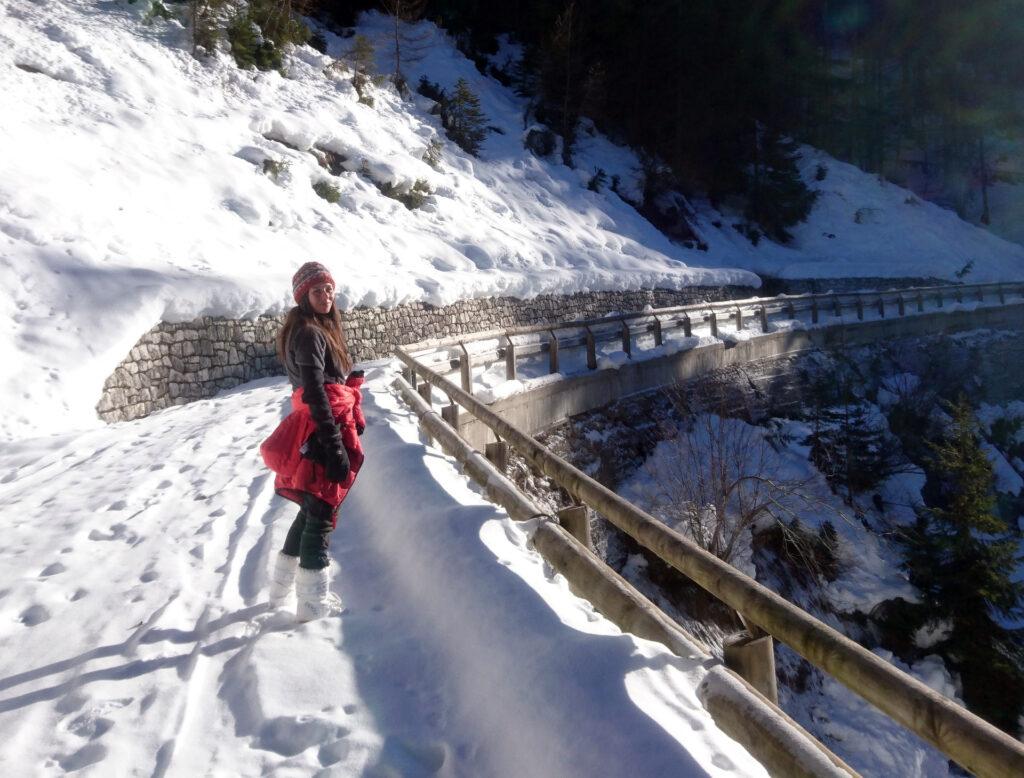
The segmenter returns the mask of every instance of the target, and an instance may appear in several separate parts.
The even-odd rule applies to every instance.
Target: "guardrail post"
[[[977,301],[979,302],[983,302],[984,296],[983,287],[978,287],[977,290]]]
[[[516,348],[511,336],[512,335],[506,334],[506,347],[505,354],[506,376],[506,380],[515,380],[517,376],[516,369]]]
[[[811,300],[811,320],[813,324],[817,324],[819,321],[819,311],[818,302],[816,298]]]
[[[920,292],[916,295],[917,309],[919,313],[924,313],[924,300],[923,296]]]
[[[417,387],[417,391],[427,404],[428,406],[432,404],[432,388],[430,383],[425,381]]]
[[[944,304],[943,295],[941,291],[937,291],[936,296],[937,308],[943,308]]]
[[[774,704],[778,704],[778,693],[775,666],[773,640],[771,635],[760,633],[752,635],[750,631],[744,630],[727,637],[723,642],[724,664],[739,675]]]
[[[709,321],[710,333],[712,337],[718,337],[718,332],[717,317],[714,311],[707,314],[705,318]]]
[[[461,383],[462,389],[469,394],[473,394],[472,385],[471,360],[470,354],[462,341],[459,345],[462,351],[459,360]]]
[[[557,337],[554,330],[548,330],[549,336],[549,373],[553,374],[559,372],[559,346]]]
[[[596,350],[596,342],[592,331],[589,326],[585,327],[585,331],[587,358],[587,368],[593,370],[597,368]]]
[[[416,372],[413,368],[405,367],[402,371],[403,376],[413,389],[417,389],[417,377]]]
[[[735,322],[737,331],[740,331],[744,329],[742,310],[737,306],[735,313]]]
[[[663,345],[662,325],[657,316],[654,316],[653,330],[654,334],[655,345],[659,346]]]
[[[961,288],[957,288],[954,292],[955,299],[958,304],[963,302],[963,296]]]
[[[905,316],[905,302],[904,298],[902,294],[897,296],[898,316]]]
[[[877,307],[880,317],[883,318],[885,317],[885,308],[884,297],[880,296],[877,303]]]
[[[621,336],[622,342],[622,349],[627,355],[631,357],[631,333],[629,325],[627,321],[624,318],[621,322],[622,328]]]
[[[457,430],[458,428],[459,407],[449,398],[449,405],[442,407],[441,416],[453,429]]]
[[[682,321],[683,321],[684,336],[691,337],[692,335],[692,323],[690,318],[688,314],[684,312]]]
[[[498,470],[503,472],[507,469],[509,448],[508,444],[500,440],[495,442],[486,444],[485,449],[485,456]]]
[[[833,298],[833,307],[834,315],[839,319],[842,315],[842,308],[840,300],[837,294]]]
[[[764,334],[768,334],[768,325],[767,312],[765,307],[761,306],[759,309],[759,315],[762,332]]]
[[[796,312],[794,304],[790,301],[786,303],[786,310],[788,315],[790,319],[796,319]]]
[[[589,510],[584,504],[560,509],[557,514],[560,524],[574,537],[590,551],[594,551],[589,520]]]
[[[997,288],[998,297],[1000,304],[1005,304],[1005,296],[1003,288],[1001,284]]]
[[[858,320],[863,320],[864,316],[864,311],[863,302],[862,298],[858,295],[856,299],[856,311]]]

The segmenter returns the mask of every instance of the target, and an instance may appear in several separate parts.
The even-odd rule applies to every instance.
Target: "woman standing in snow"
[[[341,611],[340,600],[329,591],[329,535],[336,525],[338,507],[351,487],[364,458],[359,438],[366,426],[361,407],[362,370],[348,374],[351,366],[340,315],[334,302],[335,284],[330,272],[319,262],[307,262],[293,275],[292,290],[296,305],[288,314],[277,340],[277,352],[292,385],[292,412],[260,447],[265,462],[276,474],[275,491],[301,507],[276,558],[271,580],[270,599],[272,607],[281,607],[295,585],[298,621],[307,621]]]

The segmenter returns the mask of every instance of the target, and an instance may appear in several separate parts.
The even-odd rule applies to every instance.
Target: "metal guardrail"
[[[517,359],[547,352],[549,373],[559,373],[561,350],[586,346],[588,369],[597,369],[597,343],[621,340],[623,351],[632,358],[632,344],[636,336],[652,334],[656,346],[663,346],[666,332],[682,329],[685,337],[692,336],[694,327],[707,324],[711,336],[718,337],[720,323],[729,319],[738,331],[746,329],[748,321],[756,321],[762,332],[769,332],[769,318],[784,314],[786,319],[795,319],[798,314],[808,313],[812,324],[818,324],[824,316],[840,317],[847,312],[853,312],[859,320],[863,320],[869,307],[883,318],[890,314],[899,317],[941,309],[952,303],[996,301],[1003,305],[1012,297],[1024,298],[1024,282],[919,287],[889,290],[795,295],[698,303],[604,317],[484,331],[469,335],[427,340],[404,347],[405,352],[421,358],[430,351],[455,350],[459,353],[454,359],[444,358],[450,368],[460,373],[460,384],[465,391],[472,393],[472,368],[505,360],[507,380],[517,378]],[[472,354],[467,346],[488,341],[498,341],[492,355]],[[547,334],[545,338],[530,344],[516,343],[515,338]]]
[[[600,512],[607,520],[743,616],[744,620],[784,643],[896,721],[929,742],[966,769],[982,776],[1009,778],[1024,775],[1024,745],[892,665],[685,538],[549,451],[541,444],[490,410],[486,405],[400,348],[395,355],[407,366],[413,385],[418,377],[447,395],[454,405],[443,414],[451,424],[455,404],[461,406],[582,503]],[[895,294],[934,292],[939,296],[973,294],[982,298],[990,288],[1005,303],[1009,289],[1021,296],[1024,284],[1008,285],[981,285],[904,290]],[[783,306],[799,298],[809,305],[834,295],[804,295],[797,298],[781,298]],[[708,305],[739,307],[751,301],[732,301]],[[558,327],[579,326],[578,322]]]

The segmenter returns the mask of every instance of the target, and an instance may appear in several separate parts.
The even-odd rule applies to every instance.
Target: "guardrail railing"
[[[826,315],[838,318],[849,312],[862,321],[866,316],[899,317],[943,309],[950,304],[990,302],[1004,304],[1013,298],[1024,299],[1024,282],[904,288],[891,290],[793,295],[698,303],[588,319],[484,331],[470,335],[427,340],[404,347],[405,351],[422,359],[430,352],[447,351],[441,358],[451,371],[459,371],[461,388],[472,394],[472,369],[505,360],[506,380],[517,379],[519,360],[547,352],[549,373],[559,373],[562,350],[586,346],[586,366],[593,371],[598,365],[597,344],[619,340],[625,353],[632,358],[634,342],[638,336],[652,335],[655,347],[663,345],[668,332],[681,329],[685,337],[691,337],[695,327],[706,325],[711,337],[719,337],[719,325],[727,321],[738,330],[746,330],[752,321],[766,334],[772,318],[796,319],[800,314],[808,314],[811,324],[819,324]]]
[[[580,502],[599,512],[605,519],[740,614],[744,622],[786,644],[810,662],[960,764],[977,775],[1009,778],[1024,775],[1024,745],[879,657],[703,549],[566,462],[487,407],[462,386],[458,386],[402,348],[395,353],[404,364],[413,387],[422,378],[425,399],[429,401],[431,385],[447,396],[452,404],[441,415],[456,427],[458,405],[491,429],[499,440],[510,446]],[[894,299],[899,314],[904,314],[908,297],[923,311],[929,295],[940,308],[946,299],[963,302],[969,295],[982,302],[988,293],[1004,304],[1011,294],[1024,297],[1024,284],[987,284],[955,287],[931,287],[872,294],[884,315],[885,299]],[[730,310],[756,306],[764,310],[770,302],[784,307],[788,315],[799,309],[821,311],[822,302],[845,298],[863,306],[864,292],[839,295],[810,295],[713,303],[656,311],[655,317],[677,312]],[[460,345],[463,384],[467,383],[469,352],[463,339],[451,338],[415,346],[419,349]],[[604,319],[506,331],[514,335],[594,326],[609,321]],[[652,313],[612,319],[632,321]],[[556,354],[560,339],[552,333]],[[493,333],[485,333],[478,339],[493,339]]]

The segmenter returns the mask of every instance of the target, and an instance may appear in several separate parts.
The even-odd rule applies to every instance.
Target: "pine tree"
[[[411,40],[405,30],[405,26],[420,20],[426,9],[426,0],[380,0],[381,4],[391,19],[392,27],[392,41],[394,61],[394,67],[392,79],[399,93],[406,97],[408,89],[407,82],[402,69],[403,62],[409,60],[411,51],[418,51],[424,44],[425,40],[422,36],[417,40]]]
[[[947,438],[932,444],[933,456],[930,475],[937,483],[930,491],[935,505],[924,511],[904,540],[906,565],[912,582],[923,595],[917,612],[922,623],[934,620],[949,626],[949,635],[930,650],[938,650],[961,676],[964,699],[970,709],[1009,732],[1016,734],[1024,707],[1024,634],[1001,624],[999,620],[1024,615],[1024,584],[1013,580],[1018,562],[1016,540],[1011,537],[1005,522],[996,515],[993,468],[979,440],[976,422],[968,402],[964,398],[950,408],[953,419]]]
[[[487,134],[487,119],[480,107],[479,98],[473,93],[465,79],[460,78],[456,84],[451,98],[445,104],[442,119],[448,137],[470,155],[476,156]]]
[[[358,94],[358,101],[372,107],[375,103],[372,94],[372,86],[375,82],[375,50],[372,42],[365,35],[355,35],[353,47],[347,57],[351,62],[353,70],[352,84]]]
[[[854,495],[868,490],[899,470],[901,462],[897,454],[895,442],[883,425],[873,423],[862,403],[848,402],[839,406],[822,409],[817,415],[813,432],[809,439],[811,460],[834,488],[841,488],[846,502],[851,505]]]

